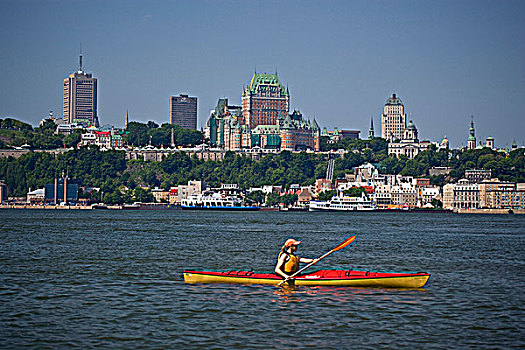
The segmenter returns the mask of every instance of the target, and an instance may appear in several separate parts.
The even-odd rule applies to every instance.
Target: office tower
[[[382,115],[382,132],[381,137],[390,141],[391,142],[395,139],[401,140],[403,136],[406,126],[406,115],[404,112],[404,106],[401,101],[399,97],[394,93],[387,101],[384,107],[384,112]]]
[[[190,97],[187,95],[182,95],[178,96],[170,96],[169,117],[169,124],[175,124],[187,129],[197,129],[197,97]]]
[[[97,79],[92,77],[92,74],[84,73],[82,65],[82,54],[80,54],[79,64],[79,71],[70,74],[68,78],[64,79],[63,90],[63,119],[67,124],[78,123],[89,125],[99,126],[99,122],[97,114]]]

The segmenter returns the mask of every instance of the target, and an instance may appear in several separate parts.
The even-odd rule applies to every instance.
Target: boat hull
[[[294,279],[295,286],[343,286],[366,287],[409,288],[420,288],[424,286],[430,278],[430,274],[425,272],[390,272],[368,271],[340,270],[321,270],[301,275]],[[222,283],[245,284],[261,284],[278,285],[282,280],[282,278],[272,273],[260,273],[248,271],[199,271],[187,270],[183,272],[185,283]]]
[[[192,206],[182,205],[181,208],[183,210],[205,210],[226,211],[257,211],[261,208],[257,207],[241,206]]]

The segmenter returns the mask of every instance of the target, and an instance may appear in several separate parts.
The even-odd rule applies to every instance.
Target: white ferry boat
[[[311,201],[309,209],[311,211],[372,211],[377,210],[377,206],[375,201],[371,200],[363,193],[361,197],[352,197],[343,195],[337,196],[332,197],[332,199],[328,201]]]
[[[259,207],[251,206],[245,206],[241,198],[232,196],[225,196],[218,193],[211,194],[207,194],[191,195],[186,198],[182,200],[181,206],[183,210],[241,210],[246,211],[257,210],[261,209]]]

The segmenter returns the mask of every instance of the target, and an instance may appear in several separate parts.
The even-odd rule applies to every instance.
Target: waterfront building
[[[473,115],[471,118],[471,125],[469,131],[469,135],[467,141],[467,149],[471,150],[476,148],[476,141],[474,124],[473,119]]]
[[[160,203],[164,203],[169,201],[169,197],[170,191],[168,191],[157,187],[150,190],[154,198],[155,202]]]
[[[470,209],[479,208],[480,204],[480,194],[479,185],[470,183],[467,179],[461,179],[455,184],[446,184],[443,188],[443,209]]]
[[[417,193],[415,189],[411,184],[407,183],[400,183],[399,185],[395,185],[391,187],[391,193],[392,203],[394,206],[414,208],[417,206]]]
[[[496,178],[485,180],[479,183],[480,199],[480,208],[499,209],[510,209],[525,208],[525,188],[514,183],[500,181]]]
[[[194,181],[188,181],[188,185],[180,185],[176,187],[177,191],[173,191],[175,195],[173,197],[170,193],[170,204],[181,204],[183,199],[187,199],[189,196],[202,194],[202,192],[208,187],[204,181],[198,181],[192,180]]]
[[[416,127],[412,121],[410,121],[406,129],[404,130],[402,138],[397,142],[389,142],[388,147],[388,154],[393,154],[397,156],[404,155],[410,159],[414,159],[421,151],[426,150],[430,146],[430,142],[420,142],[418,138],[418,132]]]
[[[45,201],[45,188],[40,188],[42,189],[37,189],[32,191],[30,190],[27,194],[27,203],[32,205],[37,204],[43,204]]]
[[[99,122],[97,112],[97,79],[90,74],[83,71],[82,62],[82,54],[80,54],[80,61],[79,70],[69,75],[69,77],[64,79],[63,86],[63,119],[65,124],[82,124],[87,126],[92,125],[98,128]]]
[[[392,200],[391,185],[387,184],[383,184],[375,186],[373,198],[375,201],[378,209],[388,209],[392,204]]]
[[[382,130],[381,137],[388,140],[392,142],[397,139],[398,140],[402,139],[406,126],[406,115],[404,110],[404,106],[400,98],[395,94],[395,93],[390,97],[388,98],[386,103],[384,107],[384,112],[381,117],[382,123]]]
[[[308,205],[313,198],[313,194],[312,190],[310,186],[303,186],[305,187],[301,187],[300,192],[299,190],[297,204],[300,206],[304,206]]]
[[[74,202],[78,202],[78,185],[71,182],[71,180],[66,177],[59,179],[55,177],[54,183],[48,184],[45,185],[45,192],[44,199],[45,197],[45,202],[52,203],[56,205],[60,204],[62,202],[67,203]]]
[[[420,188],[418,188],[418,203],[420,207],[424,207],[427,206],[432,203],[433,200],[442,200],[440,187],[436,186]]]
[[[2,181],[0,181],[0,204],[6,202],[8,199],[8,187],[6,183]]]
[[[242,125],[247,125],[249,129],[253,129],[259,125],[276,125],[279,119],[284,119],[289,112],[289,103],[290,97],[288,88],[285,89],[278,78],[277,73],[273,74],[264,74],[255,72],[248,86],[243,89],[242,98]]]
[[[169,123],[172,124],[178,125],[184,128],[196,130],[197,128],[197,97],[190,97],[186,95],[181,94],[180,96],[171,96],[169,106]]]

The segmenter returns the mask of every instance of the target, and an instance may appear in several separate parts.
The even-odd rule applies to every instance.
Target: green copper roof
[[[267,89],[271,92],[279,92],[285,96],[289,96],[288,92],[281,83],[277,75],[278,74],[254,73],[254,74],[250,83],[243,92],[243,97],[247,93],[256,93],[260,88],[261,92],[265,92]]]
[[[402,105],[402,102],[400,98],[396,96],[395,92],[392,96],[393,97],[389,97],[386,103],[386,105]]]

